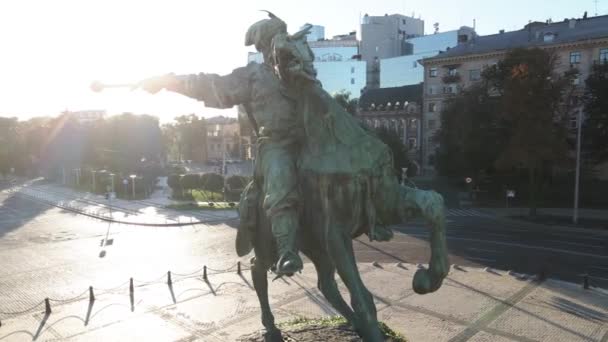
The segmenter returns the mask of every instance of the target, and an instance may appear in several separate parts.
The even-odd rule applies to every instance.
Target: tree
[[[190,194],[192,194],[192,190],[200,188],[200,177],[202,177],[198,174],[184,174],[180,179],[180,187],[183,189],[190,190]]]
[[[439,174],[459,179],[470,177],[474,179],[479,179],[480,174],[485,172],[492,168],[498,154],[502,152],[504,148],[506,137],[505,127],[496,110],[497,98],[489,96],[487,82],[481,82],[464,91],[458,96],[454,97],[447,102],[441,114],[441,127],[435,138],[439,143],[439,147],[436,153],[436,166]]]
[[[400,181],[402,177],[402,168],[408,168],[408,175],[416,174],[415,165],[408,157],[407,152],[407,148],[395,130],[393,130],[381,127],[376,129],[375,133],[380,140],[390,148],[393,158],[393,164],[396,175]]]
[[[569,115],[569,97],[573,92],[572,80],[577,71],[574,69],[562,75],[556,72],[557,56],[539,48],[529,49],[520,48],[511,51],[496,65],[487,69],[483,75],[490,88],[489,94],[497,99],[495,109],[508,133],[504,147],[494,164],[499,168],[523,167],[528,170],[530,216],[535,216],[541,175],[544,168],[550,167],[563,160],[568,149],[567,134],[565,121]]]
[[[18,165],[18,161],[17,146],[19,142],[18,131],[18,123],[17,118],[8,118],[0,117],[0,174],[6,176],[10,169]]]
[[[191,160],[201,162],[207,159],[206,151],[207,131],[205,118],[200,118],[194,114],[180,116],[175,118],[175,123],[167,124],[163,125],[163,140],[166,145],[164,149],[174,156],[178,161],[187,160]]]
[[[586,81],[586,90],[584,100],[584,110],[586,114],[586,120],[584,121],[583,134],[585,149],[596,163],[603,162],[608,160],[608,69],[608,62],[594,65],[591,73]]]
[[[354,98],[350,99],[351,93],[346,91],[340,91],[342,92],[334,93],[333,95],[334,99],[349,113],[352,115],[356,115],[358,103],[358,99]]]
[[[201,175],[199,187],[205,190],[213,192],[221,192],[224,187],[224,178],[221,174],[215,173],[206,173]]]

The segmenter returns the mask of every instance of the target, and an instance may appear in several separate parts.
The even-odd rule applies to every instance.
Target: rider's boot
[[[298,222],[297,213],[293,210],[288,210],[278,214],[272,218],[272,232],[275,237],[277,244],[278,259],[275,272],[279,276],[285,275],[290,276],[303,269],[303,263],[298,253],[296,237]]]

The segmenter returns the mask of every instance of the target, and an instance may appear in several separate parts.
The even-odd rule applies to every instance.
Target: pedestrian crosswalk
[[[488,217],[492,215],[490,215],[481,211],[474,209],[448,209],[446,213],[448,217]]]

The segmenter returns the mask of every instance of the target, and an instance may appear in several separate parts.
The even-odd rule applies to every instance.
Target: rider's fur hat
[[[253,24],[248,30],[246,34],[245,41],[245,46],[255,45],[257,50],[260,51],[261,46],[270,47],[271,39],[277,34],[287,32],[287,24],[270,12],[267,12],[270,18],[268,19],[264,19]]]

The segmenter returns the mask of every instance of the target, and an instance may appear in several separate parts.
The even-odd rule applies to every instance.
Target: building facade
[[[422,92],[423,88],[422,84],[399,87],[374,89],[368,90],[364,92],[359,101],[357,116],[361,123],[371,128],[383,128],[395,131],[408,150],[408,158],[417,165],[419,171],[422,156],[420,147],[421,125],[421,112]]]
[[[367,88],[372,89],[380,87],[380,61],[383,59],[412,54],[411,44],[406,43],[408,39],[424,35],[424,22],[423,20],[398,14],[379,16],[370,16],[367,14],[362,18],[361,25],[361,37],[360,52],[362,60],[366,62],[366,70]]]
[[[559,22],[532,22],[520,30],[485,36],[478,36],[466,43],[458,45],[434,57],[426,58],[421,62],[424,66],[423,130],[422,142],[423,160],[423,170],[428,173],[434,173],[434,156],[438,145],[433,139],[440,127],[440,112],[448,99],[481,79],[481,74],[484,69],[502,60],[508,51],[515,48],[543,48],[553,53],[559,58],[556,72],[561,73],[574,68],[579,71],[574,83],[577,87],[577,92],[580,97],[584,90],[584,81],[588,76],[594,63],[608,63],[608,15],[579,19],[570,19]],[[570,128],[576,128],[578,115],[575,111],[570,119]],[[582,110],[582,101],[575,101],[579,104],[577,110]]]
[[[380,88],[419,84],[424,81],[424,69],[419,61],[423,59],[432,57],[457,45],[473,39],[475,32],[473,28],[464,26],[460,28],[461,29],[417,37],[405,41],[411,45],[411,54],[397,57],[382,59],[380,61]]]
[[[349,92],[352,98],[358,98],[366,84],[366,69],[365,62],[359,59],[359,44],[356,38],[356,33],[352,32],[345,35],[334,36],[332,39],[309,40],[309,45],[315,57],[314,66],[317,72],[317,78],[321,83],[324,90],[331,94],[339,92]],[[263,58],[261,53],[249,53],[248,58],[248,62],[252,62],[263,63]]]
[[[240,128],[238,119],[221,116],[216,116],[206,120],[207,130],[207,160],[221,160],[225,157],[227,159],[241,159],[241,145]]]

